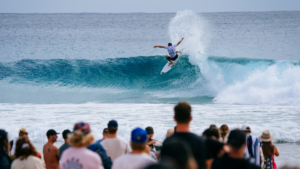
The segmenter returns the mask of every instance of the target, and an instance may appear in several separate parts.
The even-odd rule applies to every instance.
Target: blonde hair
[[[221,137],[223,142],[225,142],[226,135],[229,133],[229,127],[225,124],[224,124],[220,127],[219,131],[220,130]]]
[[[73,133],[73,134],[68,137],[68,141],[71,146],[74,147],[85,147],[93,143],[94,142],[94,138],[92,134],[90,133],[89,133],[85,135],[81,132],[83,131],[78,130],[74,132]]]

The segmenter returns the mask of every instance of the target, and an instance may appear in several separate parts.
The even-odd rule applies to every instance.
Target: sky
[[[257,11],[300,11],[300,0],[0,0],[0,13],[80,13],[84,12],[91,13],[134,13],[138,12],[151,13],[170,13],[188,9],[197,12],[234,12]]]

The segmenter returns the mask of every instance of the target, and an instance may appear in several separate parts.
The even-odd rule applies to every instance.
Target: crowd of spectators
[[[166,131],[166,138],[161,145],[157,140],[153,139],[154,135],[154,129],[150,126],[144,129],[138,127],[132,130],[130,142],[126,141],[117,135],[119,127],[117,120],[112,120],[108,122],[107,128],[103,129],[103,139],[95,141],[88,123],[84,122],[79,122],[75,124],[72,131],[67,129],[62,132],[64,143],[59,149],[54,145],[59,133],[52,129],[48,130],[46,134],[48,141],[43,148],[43,161],[41,154],[37,151],[28,138],[28,132],[23,127],[19,132],[19,136],[10,142],[8,140],[8,133],[4,130],[0,130],[0,169],[83,169],[211,169],[276,169],[277,167],[273,156],[280,156],[276,146],[272,145],[273,137],[268,130],[263,131],[261,135],[257,137],[251,135],[251,128],[247,124],[238,129],[231,129],[225,124],[218,127],[214,125],[209,126],[200,136],[190,131],[190,123],[193,119],[191,106],[186,102],[179,102],[174,108],[174,119],[177,125]]]

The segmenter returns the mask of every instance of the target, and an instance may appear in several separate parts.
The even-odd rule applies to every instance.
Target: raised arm
[[[165,48],[165,46],[155,46],[152,48]]]
[[[180,44],[183,40],[185,38],[182,38],[177,44],[177,46],[180,45]]]

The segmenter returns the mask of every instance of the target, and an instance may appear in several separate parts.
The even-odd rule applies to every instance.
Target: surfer
[[[173,64],[172,60],[173,61],[174,61],[178,58],[178,54],[176,54],[181,52],[179,51],[180,52],[176,51],[176,47],[182,42],[184,38],[182,38],[177,44],[172,46],[172,43],[168,43],[168,46],[154,46],[154,48],[164,48],[168,50],[170,56],[166,56],[165,58],[170,62],[169,65]]]

